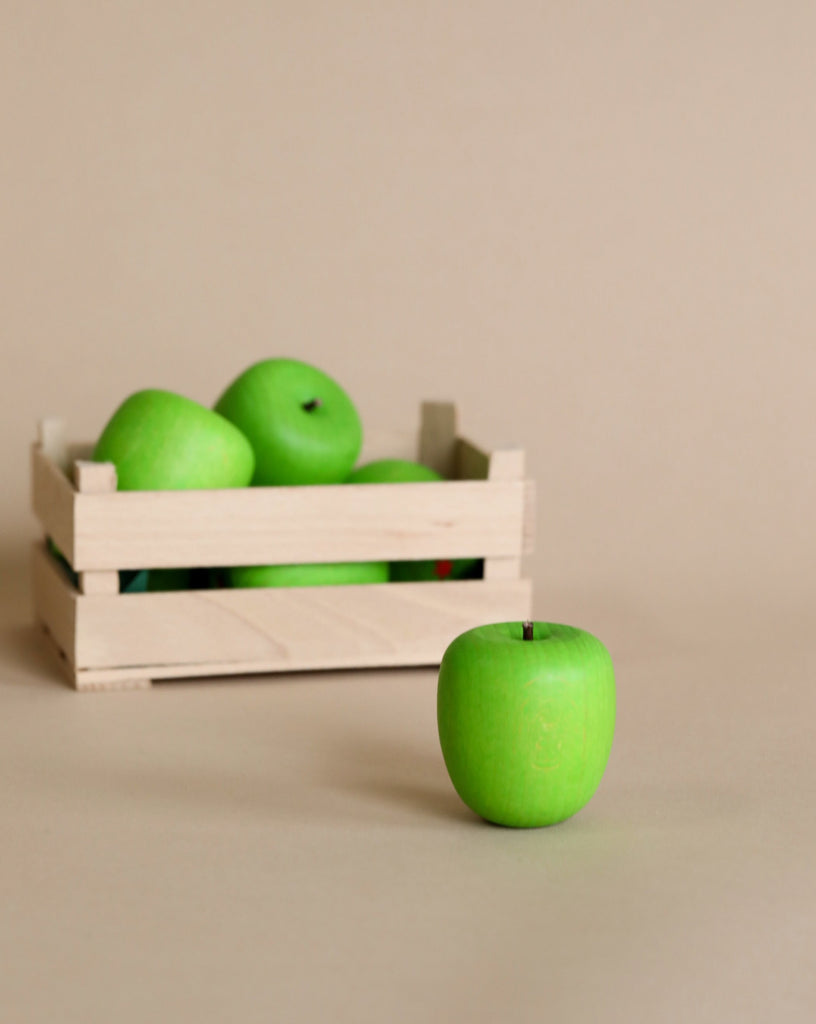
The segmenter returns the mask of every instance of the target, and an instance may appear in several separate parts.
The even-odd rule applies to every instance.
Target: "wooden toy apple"
[[[93,453],[95,461],[112,462],[116,467],[119,490],[151,490],[208,489],[247,486],[254,472],[254,455],[248,439],[228,419],[185,397],[165,390],[149,389],[134,393],[120,405],[104,428]]]
[[[227,571],[229,581],[233,587],[293,587],[353,584],[384,583],[388,581],[388,564],[383,561],[364,562],[315,563],[245,567],[234,567]]]
[[[343,482],[359,455],[362,443],[362,425],[355,406],[340,385],[320,370],[306,363],[291,359],[278,358],[264,360],[248,368],[229,386],[216,403],[215,410],[234,424],[247,436],[255,452],[256,462],[253,485],[329,484]]]
[[[587,804],[601,781],[611,749],[615,722],[615,685],[611,657],[602,643],[589,633],[570,626],[541,622],[513,622],[478,626],[458,636],[445,651],[439,671],[437,704],[439,737],[446,766],[455,789],[468,807],[492,823],[516,827],[536,827],[562,822]]]
[[[437,482],[444,479],[441,475],[426,465],[411,460],[387,458],[367,463],[355,469],[345,482],[357,484],[423,482]],[[461,579],[476,575],[480,563],[474,559],[442,559],[429,560],[397,561],[390,563],[390,579],[395,582],[429,581],[451,579]]]
[[[410,460],[393,458],[383,458],[362,465],[354,469],[345,482],[358,484],[369,483],[433,482],[441,481],[443,477],[433,469],[421,463]]]

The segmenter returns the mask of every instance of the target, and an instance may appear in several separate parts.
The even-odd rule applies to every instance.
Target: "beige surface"
[[[815,814],[813,615],[816,599],[814,431],[815,11],[811,4],[712,3],[464,4],[195,4],[172,0],[159,4],[5,4],[0,12],[0,86],[4,400],[0,411],[0,989],[4,1022],[260,1021],[809,1021],[814,1018]],[[81,697],[62,687],[28,625],[27,453],[39,415],[64,415],[74,437],[92,437],[124,394],[140,386],[169,386],[208,402],[255,357],[297,354],[336,374],[354,395],[366,423],[411,427],[421,398],[457,398],[467,433],[524,445],[539,489],[536,614],[593,629],[610,647],[618,671],[619,725],[610,766],[596,799],[572,822],[545,832],[514,833],[479,825],[459,804],[445,776],[435,734],[433,672],[395,672],[169,686],[138,694]]]

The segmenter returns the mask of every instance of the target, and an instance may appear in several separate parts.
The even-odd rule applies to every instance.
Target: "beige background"
[[[816,242],[816,11],[810,3],[321,3],[3,3],[0,9],[2,367],[0,533],[0,988],[5,1021],[301,1021],[809,1021],[816,1013],[814,898],[813,610],[816,603],[814,428]],[[27,508],[27,450],[38,415],[64,415],[75,437],[91,438],[126,393],[147,385],[175,388],[207,403],[251,360],[281,353],[311,360],[345,383],[367,423],[414,423],[421,398],[456,398],[466,428],[483,438],[523,443],[539,487],[536,615],[592,628],[610,647],[618,669],[619,723],[611,764],[595,800],[566,826],[516,834],[479,825],[452,794],[437,747],[432,670],[174,685],[139,695],[80,697],[59,685],[29,626],[26,543],[35,533]]]

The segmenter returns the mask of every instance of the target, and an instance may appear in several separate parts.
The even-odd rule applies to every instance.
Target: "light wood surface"
[[[513,556],[521,550],[525,495],[523,481],[447,481],[443,483],[354,485],[236,489],[231,491],[125,492],[75,496],[75,543],[72,563],[77,570],[160,568],[200,565],[243,565],[321,561],[496,556]]]
[[[71,664],[77,688],[101,688],[106,684],[134,680],[316,669],[437,664],[450,640],[467,628],[499,618],[522,619],[530,615],[532,590],[528,579],[302,588],[270,588],[79,596],[41,543],[34,550],[35,597],[43,622]]]
[[[73,462],[73,476],[75,488],[82,494],[114,494],[117,489],[117,475],[115,466],[109,463],[99,463],[78,459]],[[113,568],[108,570],[94,571],[82,571],[78,572],[79,591],[85,595],[110,595],[119,593],[119,572]]]
[[[422,403],[420,434],[400,433],[403,445],[417,445],[420,459],[448,473],[466,470],[480,477],[436,483],[257,488],[218,491],[118,492],[115,466],[76,458],[70,468],[72,487],[63,468],[69,453],[82,454],[87,446],[67,446],[61,420],[43,421],[32,456],[32,504],[46,534],[71,530],[65,550],[77,575],[77,589],[42,543],[34,553],[36,610],[78,690],[144,686],[152,679],[214,675],[437,664],[454,636],[483,622],[527,618],[531,612],[531,581],[522,579],[522,559],[532,538],[531,481],[524,479],[524,453],[516,448],[493,451],[457,440],[457,413],[453,403]],[[119,569],[192,568],[249,564],[457,557],[484,559],[483,579],[374,586],[229,590],[120,594]],[[368,451],[395,452],[395,432],[384,432]],[[464,464],[457,460],[458,451],[467,452]]]
[[[71,457],[67,442],[65,421],[57,417],[46,417],[38,421],[37,428],[37,442],[42,451],[64,472],[68,471],[70,465]]]
[[[45,451],[40,443],[34,443],[31,449],[31,506],[44,531],[57,545],[63,554],[70,560],[74,560],[74,507],[75,491],[65,473],[59,466]]]
[[[522,550],[525,520],[529,517],[529,495],[523,480],[523,452],[490,453],[468,444],[469,459],[464,467],[453,462],[458,442],[446,432],[455,428],[455,412],[452,405],[426,403],[423,428],[429,463],[443,459],[451,470],[465,468],[468,477],[439,484],[360,485],[175,492],[115,492],[115,468],[78,459],[74,464],[75,487],[39,444],[32,449],[32,505],[44,528],[79,573],[105,570],[346,560],[481,557],[518,557]],[[395,452],[390,442],[398,435],[407,446],[410,432],[374,434],[372,451]],[[108,592],[112,584],[99,578],[98,585],[88,582],[93,592]],[[489,470],[491,458],[504,469]]]
[[[485,580],[518,579],[522,575],[522,554],[529,553],[534,527],[532,520],[534,510],[530,496],[534,490],[534,482],[528,481],[525,485],[523,504],[521,536],[522,546],[518,554],[510,557],[485,557],[484,562],[484,576]],[[514,448],[490,450],[487,458],[486,477],[489,481],[523,480],[525,471],[525,459],[523,450]],[[470,451],[474,450],[471,445]]]
[[[73,589],[55,559],[48,553],[44,544],[39,542],[32,546],[31,557],[32,591],[33,612],[39,622],[50,634],[63,657],[72,668],[76,663],[76,648],[77,628],[76,599]]]

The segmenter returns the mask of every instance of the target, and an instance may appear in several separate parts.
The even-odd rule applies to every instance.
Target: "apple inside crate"
[[[360,461],[387,458],[414,459],[429,465],[445,478],[442,482],[254,487],[212,491],[117,491],[114,465],[89,461],[93,445],[68,444],[60,420],[44,420],[32,450],[32,504],[45,536],[33,550],[34,612],[77,690],[146,687],[155,679],[322,669],[438,665],[446,647],[458,633],[484,622],[527,619],[532,613],[532,582],[522,577],[522,556],[532,549],[534,487],[525,476],[522,450],[482,447],[458,435],[456,409],[451,403],[422,403],[419,430],[369,432]],[[210,589],[133,593],[119,593],[119,570],[194,568],[380,560],[395,561],[461,558],[483,559],[483,579],[284,588]]]

